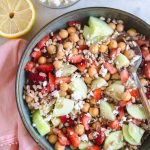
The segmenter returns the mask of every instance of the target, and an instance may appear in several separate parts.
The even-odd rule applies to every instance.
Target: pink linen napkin
[[[28,42],[22,39],[15,39],[17,40],[12,40],[8,42],[1,46],[0,47],[0,150],[40,150],[39,146],[36,144],[23,125],[17,110],[15,94],[15,81],[18,64],[20,57],[25,48]]]

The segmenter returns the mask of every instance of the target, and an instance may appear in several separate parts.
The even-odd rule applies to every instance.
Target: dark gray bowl
[[[24,69],[25,65],[28,61],[30,58],[30,54],[35,45],[40,41],[40,39],[49,33],[49,32],[58,30],[65,27],[67,22],[71,20],[80,20],[83,24],[87,22],[89,16],[97,16],[97,17],[101,16],[119,19],[124,20],[126,29],[127,28],[133,27],[135,28],[141,33],[145,34],[149,39],[150,37],[150,25],[149,25],[142,20],[135,16],[126,12],[120,10],[109,8],[99,7],[96,7],[92,8],[86,8],[73,11],[63,15],[54,20],[49,23],[36,34],[36,35],[28,45],[24,53],[23,54],[19,64],[17,76],[16,81],[16,94],[18,109],[23,122],[25,126],[31,135],[34,139],[43,149],[48,150],[52,150],[53,146],[49,144],[45,138],[46,137],[41,137],[38,133],[32,126],[30,118],[30,114],[27,106],[23,99],[22,94],[23,96],[23,88],[25,81],[25,73]],[[150,150],[150,143],[148,142],[150,139],[149,137],[141,147],[141,150]]]

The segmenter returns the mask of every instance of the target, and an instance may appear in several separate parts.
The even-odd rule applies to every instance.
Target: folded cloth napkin
[[[40,150],[39,146],[36,144],[23,125],[17,110],[15,94],[15,81],[18,64],[21,55],[25,48],[28,42],[22,39],[15,39],[17,40],[12,40],[8,42],[1,46],[0,47],[0,150]]]

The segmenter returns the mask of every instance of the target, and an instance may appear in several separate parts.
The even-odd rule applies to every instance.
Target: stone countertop
[[[131,13],[139,17],[144,20],[148,23],[150,24],[150,13],[149,9],[150,5],[150,0],[82,0],[74,5],[70,7],[62,9],[53,9],[47,8],[39,4],[38,0],[32,0],[34,4],[35,8],[37,12],[37,16],[35,24],[32,30],[26,35],[21,38],[23,38],[28,40],[32,39],[32,38],[42,27],[55,18],[65,13],[76,9],[88,7],[110,7],[120,9]],[[9,39],[7,39],[0,37],[0,44],[1,44],[8,40]]]

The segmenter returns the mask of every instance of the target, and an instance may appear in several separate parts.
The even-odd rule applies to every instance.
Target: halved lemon
[[[16,38],[21,36],[29,32],[33,26],[34,22],[35,22],[36,14],[34,7],[31,1],[29,0],[0,0],[0,35],[7,38]]]

